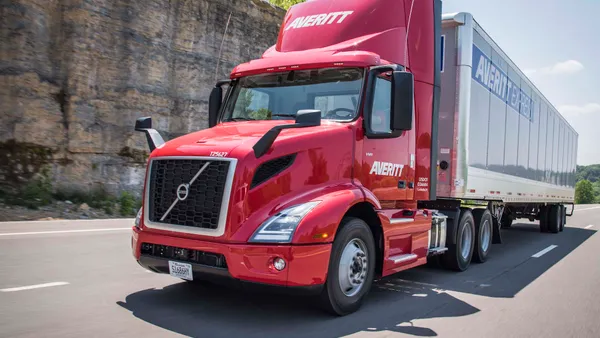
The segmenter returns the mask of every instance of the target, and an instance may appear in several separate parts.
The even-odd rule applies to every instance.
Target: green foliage
[[[271,3],[287,10],[288,9],[293,5],[306,1],[304,0],[269,0]]]
[[[592,183],[588,180],[582,180],[577,182],[575,192],[575,203],[580,204],[589,204],[593,203],[597,199],[594,195],[594,189]]]
[[[113,215],[117,211],[123,216],[134,216],[141,205],[141,200],[135,198],[135,196],[127,192],[123,192],[118,199],[102,188],[97,188],[88,193],[77,190],[59,190],[53,195],[56,200],[70,201],[76,204],[86,203],[91,207],[97,209],[101,209],[109,215]]]
[[[121,195],[118,202],[119,204],[119,211],[121,215],[126,216],[134,216],[137,214],[137,210],[141,207],[141,201],[135,198],[135,196],[128,192],[124,191]]]
[[[49,169],[45,167],[41,169],[40,173],[33,177],[26,185],[19,189],[15,195],[4,192],[3,195],[6,204],[24,206],[31,209],[37,209],[38,207],[50,204],[52,200],[52,186],[49,174]]]
[[[584,180],[588,180],[593,183],[599,180],[600,180],[600,164],[593,164],[595,165],[583,166],[577,166],[576,176],[577,180],[577,181]]]
[[[600,203],[600,164],[592,164],[594,165],[582,166],[577,166],[576,176],[577,184],[586,181],[590,182],[591,189],[593,197],[590,202],[589,196],[584,196],[589,202],[585,203]],[[588,193],[587,183],[583,183],[586,194]],[[580,203],[577,200],[577,185],[576,188],[576,203]]]
[[[248,116],[250,118],[258,120],[270,120],[271,118],[271,111],[266,108],[261,108],[255,111],[251,111]]]

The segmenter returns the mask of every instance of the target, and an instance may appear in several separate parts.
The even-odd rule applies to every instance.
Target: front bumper
[[[246,282],[252,284],[275,286],[294,289],[302,289],[318,292],[325,282],[328,268],[331,249],[331,244],[304,245],[300,246],[288,245],[261,245],[216,243],[155,234],[145,231],[140,231],[134,226],[132,236],[132,252],[138,263],[147,269],[160,273],[169,273],[168,260],[188,263],[192,265],[194,279],[214,280],[221,282]],[[142,247],[145,243],[159,246],[163,248],[168,247],[172,253],[174,248],[181,248],[195,251],[210,258],[197,259],[200,255],[193,261],[179,259],[168,254],[149,253],[148,246]],[[286,267],[281,271],[277,271],[272,264],[275,257],[280,257],[286,260]],[[224,262],[219,258],[214,257],[224,258]]]

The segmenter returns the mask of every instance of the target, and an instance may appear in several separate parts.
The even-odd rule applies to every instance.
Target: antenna
[[[217,65],[215,71],[215,77],[214,81],[217,81],[219,68],[220,59],[222,54],[222,50],[224,42],[225,37],[227,32],[231,17],[232,12],[230,12],[229,16],[225,29],[220,47],[219,54],[217,61]]]
[[[409,32],[411,21],[413,11],[414,1],[416,0],[412,0],[407,24],[407,25],[405,44],[404,62],[403,66],[406,67],[408,62],[408,44]]]

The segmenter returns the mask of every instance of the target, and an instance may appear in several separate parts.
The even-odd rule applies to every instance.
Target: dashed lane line
[[[0,289],[0,292],[14,292],[28,290],[43,288],[66,285],[70,284],[67,282],[51,282],[53,283],[48,283],[32,285],[19,287]]]
[[[542,256],[552,250],[556,248],[558,246],[556,245],[551,245],[546,248],[542,250],[531,256],[531,257],[536,258],[538,258]]]

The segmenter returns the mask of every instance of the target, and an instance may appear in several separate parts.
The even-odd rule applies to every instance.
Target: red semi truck
[[[567,207],[573,205],[577,134],[468,13],[442,14],[440,0],[314,0],[293,6],[285,16],[276,45],[267,50],[260,59],[236,66],[228,80],[218,81],[209,98],[209,128],[165,142],[147,117],[136,120],[136,130],[145,133],[151,150],[143,193],[144,201],[133,227],[132,249],[135,259],[145,268],[189,281],[220,280],[249,285],[265,285],[318,293],[328,309],[341,316],[357,310],[374,280],[436,259],[445,267],[461,272],[473,262],[485,262],[494,243],[501,243],[501,231],[519,217],[540,221],[540,232],[560,233],[566,223]]]

